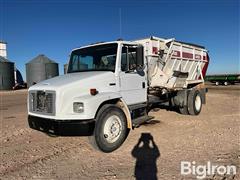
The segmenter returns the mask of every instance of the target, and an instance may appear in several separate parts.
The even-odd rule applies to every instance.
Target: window
[[[131,46],[125,46],[122,48],[121,61],[121,70],[124,71],[131,71],[135,70],[137,66],[136,55],[136,48]]]
[[[113,43],[115,44],[109,44],[94,46],[76,50],[72,52],[70,59],[68,73],[78,72],[89,71],[115,71],[116,58],[117,50],[117,44]]]
[[[82,70],[86,70],[92,66],[92,61],[93,63],[92,57],[88,56],[84,57],[77,55],[74,54],[72,57],[72,71],[77,71],[81,69]]]

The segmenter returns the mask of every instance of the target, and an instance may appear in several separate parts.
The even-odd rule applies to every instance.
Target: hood
[[[78,84],[79,85],[84,83],[86,86],[86,82],[88,84],[92,84],[103,80],[106,81],[112,81],[114,78],[114,73],[109,71],[88,71],[90,72],[85,72],[71,73],[59,76],[46,80],[40,82],[30,87],[29,90],[40,89],[44,89],[53,90],[74,84]]]

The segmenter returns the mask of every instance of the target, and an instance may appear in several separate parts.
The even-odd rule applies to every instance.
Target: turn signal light
[[[95,95],[99,93],[98,92],[95,88],[91,89],[90,88],[90,93],[91,95]]]

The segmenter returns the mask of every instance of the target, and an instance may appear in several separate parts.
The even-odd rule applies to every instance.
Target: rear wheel
[[[215,82],[215,85],[218,86],[219,84],[219,82]]]
[[[226,82],[225,80],[224,85],[227,86],[228,84],[227,80]]]
[[[91,143],[100,150],[107,153],[115,150],[120,147],[125,140],[128,134],[127,123],[127,121],[125,115],[121,109],[114,105],[108,105],[107,106],[101,108],[104,108],[100,110],[97,116],[95,128],[93,136],[89,137],[91,138]]]
[[[188,111],[190,115],[197,115],[201,112],[202,104],[202,98],[200,92],[197,90],[193,90],[189,92],[188,99]]]

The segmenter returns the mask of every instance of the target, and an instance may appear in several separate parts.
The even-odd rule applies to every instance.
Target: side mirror
[[[144,64],[143,51],[144,50],[143,46],[138,46],[136,50],[136,58],[138,68],[140,66],[141,68]]]

